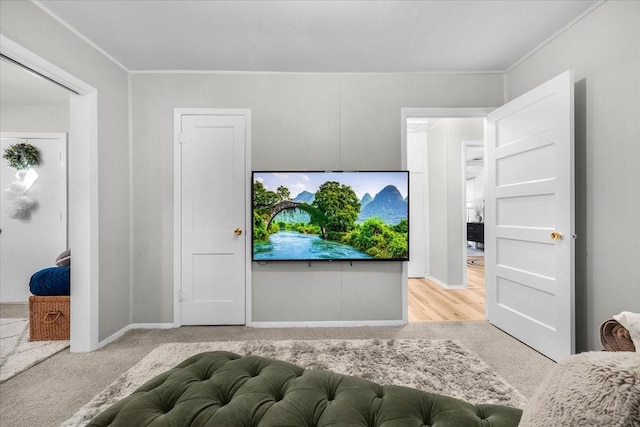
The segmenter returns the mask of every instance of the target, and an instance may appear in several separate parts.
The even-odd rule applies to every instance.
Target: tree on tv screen
[[[354,227],[360,211],[360,202],[356,194],[350,186],[340,184],[334,181],[327,181],[319,187],[312,205],[320,211],[326,218],[326,227],[329,232],[343,233],[352,230]]]

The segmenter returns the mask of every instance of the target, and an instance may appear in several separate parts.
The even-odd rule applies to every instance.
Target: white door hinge
[[[179,133],[178,136],[178,143],[182,144],[182,143],[186,142],[185,138],[184,133]]]

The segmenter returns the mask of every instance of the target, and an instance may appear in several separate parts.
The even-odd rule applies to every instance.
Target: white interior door
[[[489,321],[496,326],[554,360],[557,361],[575,352],[574,315],[574,238],[573,82],[571,72],[566,72],[489,114],[487,120],[487,155],[486,258],[486,308]]]
[[[248,123],[246,115],[181,114],[179,143],[180,153],[179,188],[181,200],[181,273],[178,297],[181,301],[181,324],[194,325],[245,324],[245,315],[246,219],[245,147]]]
[[[36,202],[36,206],[23,218],[11,218],[8,213],[13,206],[13,199],[9,199],[5,192],[11,183],[17,180],[16,170],[9,167],[6,159],[1,159],[0,176],[0,246],[0,302],[26,302],[31,294],[29,290],[29,280],[32,274],[41,269],[54,266],[57,255],[67,248],[67,180],[66,157],[66,134],[18,133],[1,133],[0,138],[0,152],[4,153],[8,146],[19,143],[27,143],[36,147],[40,152],[41,164],[33,170],[39,175],[25,194]]]

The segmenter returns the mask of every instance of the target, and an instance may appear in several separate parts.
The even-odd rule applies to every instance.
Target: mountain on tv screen
[[[409,173],[405,171],[312,172],[255,171],[252,175],[252,217],[253,223],[252,244],[254,261],[327,260],[384,260],[407,261],[409,257],[408,219],[409,205]]]

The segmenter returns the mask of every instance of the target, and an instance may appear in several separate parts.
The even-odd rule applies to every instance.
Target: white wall
[[[484,214],[482,213],[482,209],[484,202],[484,189],[485,183],[484,174],[480,173],[467,178],[466,185],[466,192],[467,190],[466,199],[467,216],[466,218],[467,222],[477,222],[478,220],[476,212],[476,209],[480,209],[482,218],[484,222]]]
[[[104,339],[130,323],[130,288],[129,272],[130,268],[129,221],[129,135],[128,106],[128,73],[64,27],[31,2],[25,1],[1,1],[0,6],[0,33],[15,42],[87,83],[98,90],[98,171],[92,171],[98,175],[99,233],[99,339]]]
[[[429,196],[430,276],[438,282],[449,287],[464,287],[464,270],[466,263],[463,250],[463,236],[466,219],[464,215],[463,196],[466,186],[463,168],[463,141],[484,139],[484,118],[449,118],[441,120],[434,126],[429,129],[427,136]]]
[[[173,109],[179,107],[250,108],[252,112],[252,166],[255,170],[286,169],[401,169],[401,107],[489,107],[501,105],[502,97],[502,75],[332,75],[310,74],[132,74],[134,261],[133,288],[134,322],[173,322],[173,306]],[[317,263],[294,263],[253,264],[252,321],[259,322],[395,320],[402,319],[402,271],[400,263]]]
[[[426,164],[427,160],[427,135],[426,130],[414,132],[408,132],[406,136],[407,140],[407,168],[410,172],[410,210],[409,214],[410,222],[410,229],[409,238],[410,260],[408,264],[408,276],[421,278],[429,275],[429,268],[428,253],[429,249],[428,234],[428,205],[427,201],[428,193],[427,189],[428,179]]]
[[[0,105],[0,131],[7,132],[60,132],[67,133],[69,130],[69,106],[67,105]]]
[[[640,209],[640,192],[638,188],[638,162],[640,151],[640,2],[609,0],[558,38],[506,74],[507,99],[512,99],[568,69],[574,71],[576,108],[576,214],[578,239],[576,243],[576,322],[578,350],[600,350],[599,324],[624,310],[640,312],[640,280],[636,266],[640,232],[637,226]]]

